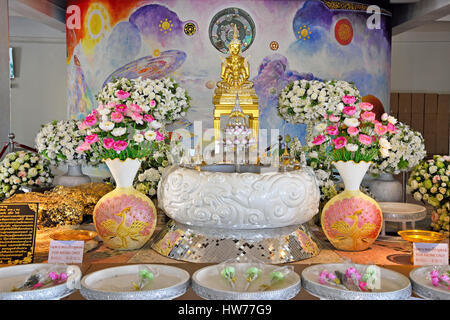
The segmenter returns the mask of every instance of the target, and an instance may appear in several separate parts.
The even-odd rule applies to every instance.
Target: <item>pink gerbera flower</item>
[[[155,120],[151,115],[147,114],[145,115],[144,116],[144,120],[149,123]]]
[[[387,130],[391,133],[396,133],[397,129],[396,129],[395,125],[391,124],[393,123],[388,123],[387,126]]]
[[[347,143],[347,139],[344,137],[340,137],[336,138],[332,140],[335,146],[335,149],[340,149],[344,147]]]
[[[330,114],[329,119],[331,122],[338,122],[340,119],[341,118],[332,114]]]
[[[96,115],[90,114],[92,115],[88,115],[83,122],[83,126],[86,127],[90,127],[94,126],[97,122],[97,120],[95,116]]]
[[[349,127],[347,130],[348,134],[351,136],[355,136],[359,133],[359,129],[356,127]]]
[[[130,107],[129,107],[132,112],[141,113],[142,113],[143,110],[142,109],[139,105],[135,104],[130,104]]]
[[[164,139],[164,135],[158,131],[156,131],[156,140],[159,141],[163,141]]]
[[[376,123],[375,126],[374,131],[376,134],[381,136],[385,134],[388,130],[387,126],[384,125],[380,123]]]
[[[356,107],[354,106],[346,106],[345,108],[344,106],[343,112],[344,114],[349,115],[350,115],[350,116],[355,114],[356,112]]]
[[[91,148],[90,144],[86,142],[83,142],[80,146],[76,148],[76,152],[78,153],[82,153],[82,152],[90,150]]]
[[[114,122],[119,123],[123,121],[124,119],[124,117],[122,113],[120,112],[113,112],[111,115],[111,120]]]
[[[115,142],[113,138],[105,138],[103,142],[103,147],[108,150],[113,148],[114,144],[114,142]]]
[[[367,102],[363,102],[360,104],[360,108],[363,110],[367,111],[371,111],[373,108],[373,104]]]
[[[116,105],[115,107],[115,111],[119,112],[124,113],[128,110],[127,106],[123,104],[119,104],[121,105]]]
[[[129,144],[125,141],[120,140],[116,141],[115,140],[113,147],[114,150],[119,153],[120,152],[126,149],[128,145]]]
[[[326,129],[327,133],[330,135],[337,135],[339,133],[338,129],[336,125],[332,125],[334,126],[328,126]]]
[[[118,98],[122,100],[127,100],[130,95],[130,93],[122,90],[120,90],[116,92],[117,99]]]
[[[322,144],[325,140],[325,136],[323,135],[318,135],[320,136],[316,136],[312,141],[312,142],[314,145],[318,145]]]
[[[96,134],[92,134],[85,137],[85,142],[89,144],[91,144],[95,143],[99,141],[98,135]]]
[[[361,114],[361,118],[362,120],[371,122],[375,120],[376,115],[375,113],[370,111],[367,111]]]
[[[346,104],[351,104],[355,103],[356,99],[354,96],[350,96],[346,95],[347,96],[342,97],[342,101]]]
[[[363,144],[365,145],[369,145],[371,144],[373,140],[372,137],[369,136],[364,134],[362,134],[358,137],[358,141]]]

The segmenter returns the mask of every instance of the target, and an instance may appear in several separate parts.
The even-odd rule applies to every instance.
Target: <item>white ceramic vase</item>
[[[371,163],[362,161],[358,163],[351,161],[344,162],[339,161],[333,163],[337,169],[345,185],[345,190],[334,197],[327,202],[324,207],[321,214],[321,222],[322,228],[326,236],[336,249],[348,251],[361,251],[367,249],[377,238],[381,230],[383,218],[381,209],[376,201],[359,190],[361,182]]]
[[[80,164],[76,165],[72,165],[68,164],[68,169],[66,174],[61,176],[56,176],[53,181],[54,186],[55,185],[60,185],[68,187],[72,187],[91,182],[91,178],[83,173],[82,170],[82,165]]]
[[[99,235],[108,248],[120,250],[132,250],[141,248],[150,238],[154,232],[157,221],[157,212],[153,203],[147,196],[133,188],[133,182],[142,162],[138,159],[127,159],[123,161],[119,159],[109,160],[105,161],[116,183],[116,187],[114,190],[102,197],[96,205],[93,214],[94,224]]]
[[[402,183],[394,179],[393,174],[383,173],[378,177],[370,182],[369,187],[370,192],[371,192],[376,200],[380,202],[401,202],[403,194],[403,188]]]

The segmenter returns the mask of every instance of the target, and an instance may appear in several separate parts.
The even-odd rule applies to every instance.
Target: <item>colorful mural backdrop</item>
[[[201,120],[204,129],[213,127],[213,109],[212,98],[216,80],[220,80],[221,57],[226,56],[226,46],[232,38],[232,26],[239,25],[239,36],[243,43],[243,55],[249,57],[251,75],[260,103],[260,129],[279,128],[281,134],[290,134],[304,138],[305,130],[303,125],[286,124],[277,114],[277,96],[284,86],[295,79],[341,79],[354,82],[365,98],[380,107],[389,110],[391,40],[390,13],[382,9],[379,18],[379,28],[369,30],[367,22],[371,15],[366,12],[367,5],[354,2],[317,0],[147,0],[69,0],[68,5],[78,5],[81,13],[81,28],[67,30],[67,60],[69,72],[68,85],[68,113],[71,118],[80,118],[96,106],[95,95],[107,81],[114,77],[129,77],[157,78],[171,76],[185,87],[193,99],[191,109],[187,115],[185,123]]]

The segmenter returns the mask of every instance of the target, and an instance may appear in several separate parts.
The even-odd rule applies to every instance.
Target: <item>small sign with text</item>
[[[84,249],[84,241],[58,241],[54,240],[50,242],[49,254],[48,259],[48,263],[54,263],[73,264],[82,263],[83,259]]]
[[[449,258],[448,253],[448,247],[449,247],[448,243],[413,243],[413,247],[414,265],[419,265],[423,266],[430,265],[448,265]]]

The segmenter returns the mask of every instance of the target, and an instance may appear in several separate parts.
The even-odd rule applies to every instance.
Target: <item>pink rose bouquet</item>
[[[152,154],[152,150],[156,149],[158,144],[164,141],[163,124],[157,121],[151,112],[149,105],[139,105],[135,103],[135,91],[130,87],[124,84],[121,88],[114,93],[112,101],[101,103],[84,120],[80,125],[80,129],[85,133],[83,143],[75,150],[81,154],[93,151],[99,154],[101,159],[144,159]]]
[[[387,138],[389,134],[396,132],[395,122],[391,117],[384,119],[380,122],[375,119],[375,113],[372,112],[373,106],[369,103],[364,102],[359,104],[356,97],[346,95],[341,98],[342,108],[329,113],[325,118],[324,123],[316,123],[314,130],[316,134],[312,139],[310,143],[312,150],[327,155],[333,161],[353,161],[357,163],[361,161],[369,162],[379,157],[386,158],[389,154],[389,150],[391,146]]]

